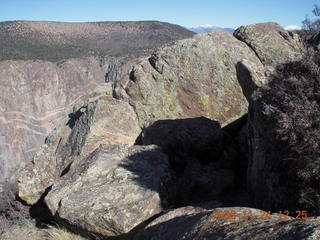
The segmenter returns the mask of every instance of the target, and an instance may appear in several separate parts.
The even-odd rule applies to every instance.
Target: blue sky
[[[312,11],[314,4],[320,4],[320,0],[262,0],[258,1],[254,0],[154,0],[92,0],[0,0],[0,21],[17,20],[38,20],[59,21],[76,22],[99,21],[125,21],[148,20],[155,20],[164,21],[190,27],[205,24],[210,24],[223,27],[231,27],[235,28],[239,26],[260,22],[273,21],[277,22],[283,26],[294,25],[300,25],[306,14],[313,18]]]

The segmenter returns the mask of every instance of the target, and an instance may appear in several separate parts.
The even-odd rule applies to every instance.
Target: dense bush
[[[303,61],[288,63],[278,67],[268,86],[260,89],[256,94],[254,106],[256,121],[261,121],[261,124],[257,123],[260,127],[266,126],[267,130],[258,130],[260,135],[264,135],[259,145],[263,148],[265,159],[264,173],[267,179],[260,186],[260,190],[264,188],[264,184],[268,187],[269,195],[271,200],[265,206],[281,209],[286,208],[301,210],[308,210],[309,214],[320,215],[320,66],[320,60],[319,53],[314,50],[309,50],[309,52]],[[261,114],[257,113],[261,110]]]
[[[320,6],[316,4],[315,3],[314,7],[313,11],[312,11],[315,17],[316,15],[317,19],[311,20],[307,17],[309,16],[307,14],[304,21],[302,21],[303,27],[303,29],[308,30],[320,30],[320,18],[319,20],[320,14]]]

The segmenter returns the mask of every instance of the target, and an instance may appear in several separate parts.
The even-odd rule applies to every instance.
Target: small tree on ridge
[[[308,16],[307,14],[304,21],[302,21],[303,27],[303,29],[308,30],[320,30],[320,18],[319,20],[320,14],[320,6],[316,4],[315,3],[314,7],[313,11],[312,11],[315,16],[319,18],[313,21],[308,18]]]

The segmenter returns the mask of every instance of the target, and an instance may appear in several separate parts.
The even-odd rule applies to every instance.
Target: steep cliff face
[[[16,166],[25,161],[31,160],[34,154],[44,142],[45,138],[59,121],[66,118],[67,113],[70,112],[72,105],[91,89],[104,82],[104,74],[103,69],[99,67],[99,60],[92,58],[90,59],[72,59],[56,64],[50,62],[32,61],[4,61],[0,62],[0,80],[1,84],[0,88],[2,93],[0,99],[1,117],[0,142],[1,150],[0,161],[2,166],[4,166],[1,170],[1,180],[9,177],[13,177]]]

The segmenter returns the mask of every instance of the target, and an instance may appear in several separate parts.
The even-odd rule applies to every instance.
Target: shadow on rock
[[[178,207],[212,200],[225,201],[231,204],[234,193],[240,192],[245,188],[246,170],[245,160],[236,138],[238,133],[244,126],[246,122],[245,117],[229,127],[229,132],[222,129],[217,121],[211,120],[204,117],[197,118],[170,120],[161,120],[157,121],[142,131],[135,144],[147,145],[152,144],[160,146],[165,153],[169,156],[171,166],[174,171],[176,178],[175,182],[176,190],[175,207]],[[232,135],[228,133],[232,131]]]
[[[170,120],[161,120],[157,121],[142,131],[135,144],[147,145],[154,144],[160,146],[165,153],[169,155],[171,165],[176,172],[183,172],[188,162],[195,159],[204,164],[218,161],[223,151],[223,134],[219,122],[208,119],[204,117],[197,118],[182,119]]]
[[[248,101],[250,100],[252,93],[256,90],[258,86],[256,84],[255,77],[253,71],[251,71],[249,66],[247,65],[250,64],[245,61],[241,61],[236,64],[236,68],[237,76],[238,81],[242,89],[244,95]]]
[[[159,194],[161,206],[165,209],[173,206],[173,203],[175,195],[175,179],[172,170],[170,169],[169,160],[166,154],[163,153],[160,148],[153,146],[146,147],[138,146],[134,146],[129,149],[129,154],[127,158],[119,164],[119,167],[129,171],[132,176],[131,180],[143,188],[146,192],[150,190],[155,192]]]
[[[41,197],[35,204],[30,207],[29,211],[30,217],[36,220],[36,226],[41,227],[46,226],[44,225],[52,223],[55,221],[53,216],[47,206],[44,202],[44,199],[50,190],[51,190],[52,186],[49,186],[42,195]]]

